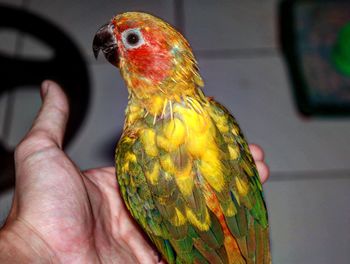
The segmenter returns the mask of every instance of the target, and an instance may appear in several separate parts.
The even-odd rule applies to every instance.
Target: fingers
[[[255,161],[263,161],[264,159],[264,153],[261,147],[255,144],[250,144],[249,147],[252,155]]]
[[[68,117],[69,108],[67,99],[64,93],[58,85],[52,81],[43,81],[41,89],[41,93],[43,102],[40,110],[32,126],[32,127],[23,140],[16,149],[15,157],[17,161],[23,159],[31,154],[41,150],[47,147],[56,146],[61,148],[64,136],[64,134]]]
[[[261,147],[255,144],[250,144],[249,147],[252,155],[255,161],[257,169],[258,170],[261,182],[264,183],[266,182],[270,175],[270,171],[268,165],[265,163],[264,158],[264,152]]]
[[[256,166],[259,173],[260,179],[262,183],[265,183],[268,179],[270,175],[269,167],[268,167],[264,161],[256,161]]]

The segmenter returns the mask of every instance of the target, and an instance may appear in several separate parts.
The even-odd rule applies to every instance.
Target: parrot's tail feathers
[[[225,262],[223,261],[225,261],[216,250],[211,248],[205,243],[204,243],[202,239],[197,239],[194,243],[196,249],[204,256],[206,260],[210,263],[224,264]]]
[[[270,248],[269,241],[269,232],[268,228],[262,228],[260,224],[256,222],[255,225],[256,246],[256,256],[255,263],[258,264],[271,264]]]
[[[243,255],[245,259],[248,259],[249,258],[247,242],[247,237],[244,236],[244,237],[237,238],[237,242],[242,255]]]
[[[263,228],[258,221],[255,220],[253,216],[249,214],[247,217],[248,224],[247,235],[242,237],[237,238],[237,242],[239,246],[241,252],[245,259],[247,264],[271,264],[270,248],[269,241],[269,232],[268,228]]]
[[[229,247],[225,246],[227,255],[228,261],[229,264],[245,264],[247,263],[245,259],[240,251],[230,246]]]
[[[264,264],[270,264],[272,263],[270,247],[269,236],[269,230],[267,227],[263,232],[263,239],[265,242],[264,247]]]
[[[248,219],[248,233],[246,243],[247,241],[248,257],[247,259],[249,264],[255,264],[255,260],[254,262],[255,256],[256,247],[255,228],[255,221],[253,217],[253,216],[250,215]]]

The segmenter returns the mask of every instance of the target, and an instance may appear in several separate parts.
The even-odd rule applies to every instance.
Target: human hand
[[[62,143],[68,115],[68,106],[67,99],[58,85],[50,81],[45,81],[42,86],[43,105],[31,129],[17,148],[15,154],[16,178],[16,185],[13,204],[8,218],[4,226],[0,231],[0,263],[13,263],[14,259],[18,263],[47,262],[78,263],[157,263],[159,259],[158,254],[150,245],[128,213],[120,196],[115,175],[115,171],[113,167],[93,169],[83,172],[76,166],[62,150]],[[263,182],[269,175],[267,166],[264,162],[262,149],[255,145],[250,145],[251,151]]]
[[[270,171],[269,168],[264,159],[265,157],[263,149],[258,145],[254,144],[250,144],[249,147],[259,173],[260,179],[262,183],[265,183],[268,179],[270,175]]]
[[[116,263],[154,263],[158,261],[158,255],[147,242],[125,208],[118,192],[114,168],[104,168],[94,169],[83,172],[76,166],[62,150],[62,143],[68,115],[68,105],[66,97],[58,85],[47,80],[42,86],[43,105],[31,129],[19,145],[15,151],[16,185],[13,204],[8,218],[0,233],[0,263],[13,263],[13,256],[17,263],[47,262],[74,263],[95,263],[99,262]]]

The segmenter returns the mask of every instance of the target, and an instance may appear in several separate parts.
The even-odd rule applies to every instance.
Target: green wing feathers
[[[271,263],[269,238],[268,219],[265,202],[263,198],[262,187],[256,167],[247,143],[237,123],[231,114],[221,105],[213,100],[210,100],[210,114],[229,149],[231,167],[237,168],[239,172],[233,176],[236,180],[236,185],[231,190],[232,199],[239,209],[235,217],[226,217],[226,221],[233,235],[237,238],[241,251],[245,258],[247,263]],[[249,185],[246,195],[238,190],[242,188],[241,183]],[[230,150],[233,146],[238,152]]]
[[[229,112],[216,102],[202,98],[189,99],[173,105],[172,113],[154,121],[152,116],[141,118],[125,129],[116,151],[117,176],[123,198],[132,215],[136,219],[165,258],[170,263],[243,263],[266,264],[270,263],[268,224],[266,208],[263,200],[261,183],[247,144],[236,122]]]

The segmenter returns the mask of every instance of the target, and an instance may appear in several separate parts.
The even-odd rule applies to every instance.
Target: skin
[[[42,85],[41,93],[43,102],[41,109],[29,132],[15,150],[16,184],[13,204],[6,223],[0,230],[0,263],[110,263],[164,263],[149,243],[132,219],[124,205],[118,191],[114,167],[109,167],[92,169],[85,171],[80,170],[62,149],[62,143],[69,111],[67,99],[59,86],[51,81],[45,81]],[[269,178],[269,170],[264,160],[263,150],[257,145],[250,145],[251,152],[256,162],[262,183]]]

